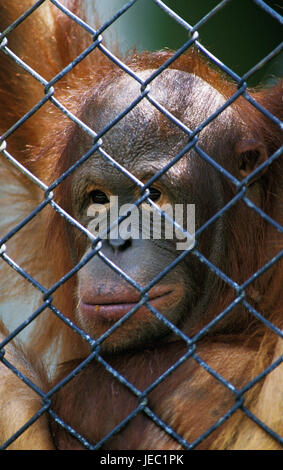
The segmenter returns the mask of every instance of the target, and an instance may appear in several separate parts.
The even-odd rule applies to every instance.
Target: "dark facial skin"
[[[188,144],[188,136],[145,99],[103,137],[102,149],[142,183],[146,183]],[[99,257],[95,256],[79,271],[77,321],[79,325],[93,336],[98,337],[133,308],[140,299],[139,290],[125,280]],[[152,200],[161,207],[165,204],[195,204],[197,229],[224,205],[232,192],[224,178],[192,150],[184,156],[151,186]],[[150,304],[175,325],[188,331],[205,311],[210,300],[215,280],[213,274],[190,253],[148,291]],[[92,219],[87,215],[90,205],[95,204],[96,210],[110,209],[110,196],[118,196],[119,206],[137,201],[141,192],[134,182],[107,161],[98,151],[75,172],[72,183],[72,208],[74,216],[83,225],[87,227]],[[225,102],[224,98],[215,90],[199,78],[183,72],[168,70],[152,83],[150,94],[179,120],[193,130]],[[122,240],[111,236],[102,243],[102,253],[141,288],[145,287],[183,252],[176,250],[176,239],[134,239]],[[112,90],[111,83],[102,91],[88,98],[82,113],[82,119],[91,128],[98,132],[129,105],[139,94],[139,84],[129,77],[118,80]],[[101,345],[108,351],[140,347],[160,340],[171,341],[174,337],[171,331],[144,305]],[[198,143],[199,147],[223,165],[228,151],[232,157],[224,165],[236,177],[240,176],[239,163],[235,155],[234,147],[239,138],[239,129],[234,124],[233,111],[229,108],[200,132]],[[219,266],[219,260],[223,260],[223,244],[222,235],[225,217],[221,217],[205,234],[206,243],[201,236],[197,248],[214,263]],[[79,158],[91,148],[92,142],[89,136],[78,130],[71,142],[70,158]],[[78,260],[91,251],[85,238],[80,236],[77,242]],[[150,70],[141,73],[142,79],[149,75]],[[184,96],[183,100],[179,99],[181,91]]]

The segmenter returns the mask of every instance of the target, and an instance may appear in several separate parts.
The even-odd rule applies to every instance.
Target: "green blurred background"
[[[282,40],[282,24],[264,11],[251,0],[232,0],[198,29],[200,41],[206,48],[226,65],[232,68],[237,74],[242,75],[273,50]],[[166,48],[178,49],[188,38],[187,31],[166,14],[151,0],[139,0],[124,15],[110,27],[110,39],[114,42],[117,37],[122,52],[134,47],[138,50],[156,50]],[[219,0],[164,0],[165,4],[172,9],[187,22],[193,26],[220,2]],[[269,82],[282,75],[283,69],[283,58],[282,53],[274,58],[248,80],[248,85],[253,86],[263,82]],[[94,5],[99,14],[101,21],[106,21],[124,5],[127,4],[127,0],[108,0],[102,1],[96,0],[91,2],[86,1],[87,8]],[[276,11],[282,14],[283,10],[283,0],[270,0],[265,2]]]

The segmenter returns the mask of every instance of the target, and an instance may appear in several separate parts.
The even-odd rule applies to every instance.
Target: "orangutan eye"
[[[109,203],[109,200],[107,196],[103,191],[99,190],[94,190],[89,193],[89,197],[92,203],[104,205]]]
[[[158,201],[158,200],[161,196],[161,192],[156,188],[154,187],[150,187],[149,189],[150,193],[149,198],[154,202]]]

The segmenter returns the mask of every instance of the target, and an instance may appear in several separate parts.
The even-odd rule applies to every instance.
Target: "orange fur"
[[[91,42],[91,38],[52,5],[46,2],[8,36],[8,46],[46,80],[50,80],[83,50]],[[153,405],[164,420],[188,440],[194,439],[214,422],[206,410],[215,402],[215,416],[225,412],[233,399],[208,374],[191,360],[168,378],[167,386],[152,394]],[[46,103],[39,111],[7,138],[7,150],[47,185],[52,183],[69,164],[61,159],[74,125],[52,103]],[[259,321],[255,320],[241,336],[214,337],[200,344],[198,354],[229,381],[231,368],[235,386],[241,387],[282,355],[282,341]],[[48,288],[72,268],[68,245],[65,240],[65,221],[48,206],[6,246],[10,255]],[[235,228],[231,242],[231,252],[227,253],[227,275],[240,284],[279,252],[283,244],[276,230],[262,220],[260,233],[254,231],[252,225],[247,224],[248,211],[242,202],[244,215]],[[0,133],[2,134],[44,96],[43,86],[21,69],[7,56],[0,52]],[[105,80],[114,81],[121,73],[112,62],[99,51],[94,52],[54,85],[56,99],[78,117],[89,90]],[[57,361],[77,360],[88,353],[88,348],[81,339],[51,313],[45,310],[34,324],[30,339],[30,347],[47,362],[50,353],[55,353]],[[0,442],[4,442],[40,408],[40,400],[22,383],[22,389],[14,374],[0,364],[0,408],[5,410],[4,417],[0,416]],[[205,441],[200,447],[215,449],[279,449],[280,445],[253,422],[239,409],[231,418]],[[278,434],[283,432],[282,393],[283,373],[282,364],[247,393],[245,405]],[[247,289],[248,301],[278,327],[282,329],[282,262],[278,262]],[[10,183],[5,201],[12,201],[12,209],[16,214],[11,227],[43,199],[43,193],[32,185],[28,179],[11,170],[9,165],[3,164],[3,177]],[[244,127],[261,136],[270,156],[279,147],[282,136],[278,127],[240,96],[232,105]],[[180,447],[151,422],[139,418],[114,440],[113,448],[123,448],[130,434],[138,448],[174,449]],[[236,87],[203,61],[196,50],[191,50],[172,64],[173,68],[198,75],[214,87],[227,99],[235,93]],[[264,211],[282,224],[282,164],[278,159],[267,170],[264,181],[269,190]],[[166,355],[150,359],[158,364],[143,382],[139,370],[148,366],[147,353],[140,353],[140,368],[135,369],[136,358],[130,357],[126,367],[118,358],[114,365],[127,376],[127,367],[132,363],[128,377],[137,387],[144,388],[167,367]],[[17,346],[9,345],[8,358],[25,374],[45,390],[51,386],[41,368],[34,364],[29,353],[25,355]],[[10,446],[21,449],[53,447],[44,416]],[[133,54],[127,58],[128,65],[137,71],[159,67],[173,55],[170,50],[154,53]],[[76,281],[73,277],[54,293],[54,304],[71,319],[76,305]],[[250,91],[251,97],[279,118],[282,112],[281,83],[271,89]],[[34,2],[12,0],[0,6],[0,27],[2,31]],[[94,379],[89,371],[89,381],[95,380],[102,386],[93,393],[102,409],[111,415],[112,403],[106,400],[104,409],[105,391],[112,381],[99,369]],[[215,294],[217,305],[213,304],[203,324],[225,308],[235,297],[234,293],[218,284]],[[95,415],[98,439],[121,420],[119,412],[105,423],[103,417]],[[13,271],[8,268],[4,278],[12,282],[11,297],[21,283]],[[118,409],[130,407],[131,401],[123,389],[117,399]],[[65,0],[63,4],[80,15],[80,2]],[[186,427],[183,418],[184,410],[192,407],[190,426]],[[64,204],[66,195],[58,188],[54,190],[56,201]],[[192,376],[191,389],[181,378],[185,376]],[[24,236],[27,241],[24,255],[22,240]],[[68,417],[67,403],[61,412]],[[33,53],[35,41],[39,53]],[[239,260],[247,259],[245,266]]]

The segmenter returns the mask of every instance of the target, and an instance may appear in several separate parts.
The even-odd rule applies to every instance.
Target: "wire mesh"
[[[283,48],[281,44],[241,77],[223,63],[200,43],[198,29],[231,0],[223,0],[196,24],[192,26],[160,0],[152,0],[155,4],[187,31],[189,38],[177,51],[146,79],[142,79],[125,61],[117,57],[103,43],[103,33],[121,16],[125,14],[138,0],[128,2],[112,17],[96,30],[56,0],[50,0],[53,5],[92,37],[92,44],[49,81],[42,77],[9,48],[9,35],[43,4],[43,0],[37,2],[0,34],[0,53],[6,55],[29,74],[41,85],[44,92],[44,97],[0,137],[0,147],[2,158],[26,176],[42,193],[44,200],[29,214],[0,240],[2,262],[7,264],[43,295],[43,302],[30,316],[8,335],[0,345],[2,363],[32,389],[42,399],[42,406],[32,418],[3,444],[1,448],[6,448],[19,437],[22,433],[45,413],[88,449],[107,448],[107,442],[140,413],[145,414],[155,424],[178,443],[182,449],[194,449],[216,429],[220,427],[239,409],[279,443],[283,444],[283,439],[256,416],[245,405],[245,394],[263,378],[280,365],[283,358],[279,358],[242,388],[238,389],[201,358],[198,353],[198,343],[211,329],[215,324],[228,315],[239,304],[243,305],[249,312],[282,339],[282,331],[262,314],[245,299],[245,289],[255,280],[282,258],[282,250],[241,285],[230,278],[200,252],[197,245],[183,252],[146,286],[142,287],[106,257],[101,247],[102,238],[93,236],[90,232],[55,201],[54,190],[59,186],[96,152],[100,153],[102,159],[114,166],[139,189],[140,197],[133,203],[137,208],[146,200],[159,211],[158,206],[149,201],[149,187],[179,161],[192,147],[199,157],[233,184],[237,190],[236,195],[195,232],[195,240],[240,200],[256,212],[282,234],[282,226],[257,207],[246,195],[246,188],[250,180],[280,157],[283,149],[278,149],[272,156],[244,180],[239,181],[210,156],[206,154],[198,144],[199,133],[235,102],[240,95],[276,124],[280,125],[279,120],[265,109],[250,96],[247,90],[246,80]],[[191,358],[234,395],[234,405],[211,426],[194,441],[188,442],[152,410],[148,399],[149,393],[153,390],[184,363]],[[235,291],[235,298],[226,308],[192,337],[188,336],[150,304],[148,290],[187,256],[188,252],[203,263]],[[69,382],[92,361],[96,361],[137,398],[138,405],[122,422],[96,443],[89,442],[52,410],[52,398],[60,388]],[[55,97],[54,86],[97,48],[126,74],[136,80],[141,90],[139,96],[105,127],[98,134],[72,113]],[[92,338],[59,310],[53,302],[52,295],[95,256],[99,258],[137,290],[141,301],[97,339]],[[177,361],[146,389],[141,391],[110,365],[101,353],[101,344],[132,317],[139,308],[144,305],[163,324],[185,343],[187,351]],[[217,68],[231,78],[237,85],[237,91],[220,107],[196,128],[192,130],[174,116],[150,94],[150,84],[191,47],[195,48]],[[188,136],[188,144],[144,185],[135,176],[115,160],[103,147],[103,137],[134,108],[142,101],[146,100]],[[48,187],[15,159],[6,143],[11,135],[38,111],[46,102],[50,103],[85,133],[93,139],[93,146]],[[47,392],[42,391],[26,376],[5,358],[5,347],[21,332],[48,309],[89,344],[91,352],[71,373]],[[90,241],[92,248],[67,274],[48,288],[43,285],[7,254],[7,247],[14,236],[43,211],[47,205],[56,211]],[[254,0],[257,5],[278,21],[282,21],[280,15],[262,1]],[[127,216],[118,218],[120,223]]]

